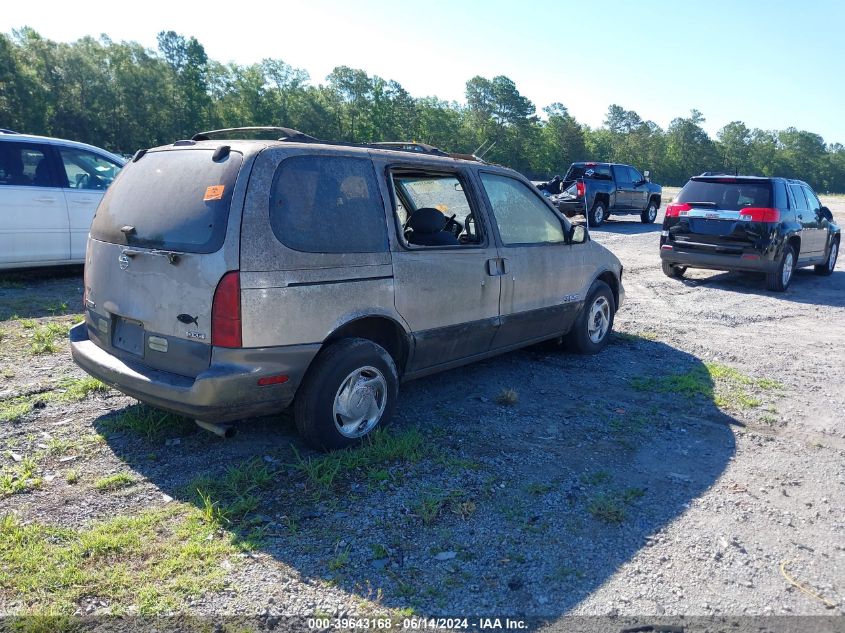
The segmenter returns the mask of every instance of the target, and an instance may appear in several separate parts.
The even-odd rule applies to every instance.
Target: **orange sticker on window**
[[[204,201],[211,201],[218,200],[222,199],[225,186],[223,185],[216,185],[207,187],[204,197]]]

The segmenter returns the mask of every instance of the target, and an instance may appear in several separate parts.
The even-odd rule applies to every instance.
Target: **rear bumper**
[[[687,250],[679,250],[675,246],[671,251],[661,247],[660,255],[662,262],[693,268],[729,271],[740,271],[764,273],[772,272],[777,269],[778,262],[770,256],[763,255],[757,251],[750,251],[739,254],[729,254],[715,253]]]
[[[88,373],[111,387],[152,406],[197,419],[220,422],[277,412],[289,405],[309,365],[320,349],[320,344],[248,349],[214,348],[209,368],[193,378],[151,368],[131,358],[118,357],[99,347],[89,339],[87,324],[81,323],[71,328],[69,336],[72,356],[75,362]],[[258,381],[261,377],[287,375],[289,380],[281,384],[259,386]]]

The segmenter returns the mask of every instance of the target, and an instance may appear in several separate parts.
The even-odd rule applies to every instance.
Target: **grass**
[[[582,483],[586,485],[595,486],[607,483],[611,481],[611,475],[606,469],[589,474],[582,475],[580,479]]]
[[[129,432],[142,437],[150,441],[161,438],[166,434],[183,435],[195,428],[194,422],[185,417],[162,411],[141,404],[127,407],[116,415],[102,421],[103,430],[114,432]]]
[[[413,428],[394,434],[384,430],[378,430],[357,447],[334,452],[323,456],[303,458],[295,449],[295,462],[289,466],[304,476],[308,486],[318,494],[329,490],[334,487],[342,475],[347,475],[355,471],[362,471],[364,476],[375,481],[384,478],[380,473],[386,465],[396,462],[417,462],[429,453],[431,449],[417,429]]]
[[[73,614],[84,597],[95,596],[108,602],[114,615],[137,611],[142,616],[178,610],[187,598],[222,589],[224,573],[220,564],[236,551],[230,541],[202,519],[198,510],[180,504],[163,510],[145,511],[131,517],[123,516],[77,530],[32,523],[24,524],[14,515],[0,516],[0,593],[16,596],[24,609],[54,615]]]
[[[33,410],[33,402],[28,398],[14,398],[0,401],[0,422],[16,422],[20,420]]]
[[[79,472],[75,469],[71,469],[66,472],[65,477],[66,482],[72,485],[78,483],[80,480],[80,476]]]
[[[755,392],[762,391],[770,392],[783,390],[783,384],[768,378],[755,378],[747,376],[735,369],[726,365],[708,362],[695,367],[688,372],[672,374],[659,377],[636,377],[631,380],[632,387],[638,390],[662,393],[674,393],[690,398],[698,397],[713,401],[719,407],[733,409],[746,409],[759,407],[763,402]]]
[[[519,401],[519,395],[516,390],[509,388],[504,388],[495,398],[495,402],[500,405],[505,406],[515,406]]]
[[[39,487],[42,482],[41,478],[37,476],[37,461],[31,457],[25,457],[18,463],[12,466],[4,467],[0,472],[0,498],[29,491]]]
[[[275,472],[259,458],[253,458],[231,466],[220,476],[204,475],[196,478],[188,485],[189,493],[196,494],[202,517],[208,524],[223,527],[236,523],[247,522],[251,515],[261,504],[260,494],[271,487],[275,479]]]
[[[616,525],[622,524],[627,518],[627,507],[644,496],[646,491],[637,487],[630,487],[622,490],[609,490],[600,492],[592,497],[587,504],[587,511],[595,518],[606,523]]]
[[[42,326],[33,327],[32,342],[30,348],[30,353],[34,355],[53,353],[59,350],[56,337],[66,338],[70,327],[68,324],[52,322]]]
[[[89,377],[75,379],[67,378],[59,380],[55,388],[42,392],[0,400],[0,422],[18,422],[33,410],[36,402],[63,402],[83,400],[91,394],[108,391],[108,387],[96,379]]]
[[[97,480],[94,484],[95,489],[101,492],[108,492],[117,490],[128,487],[136,483],[136,479],[127,473],[118,473],[103,477]]]

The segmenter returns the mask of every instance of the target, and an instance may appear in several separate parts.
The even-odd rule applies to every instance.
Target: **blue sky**
[[[465,82],[473,76],[507,75],[539,109],[558,100],[582,123],[600,126],[609,105],[614,102],[665,128],[675,116],[685,116],[695,107],[706,116],[705,128],[711,135],[728,122],[742,119],[750,128],[781,129],[792,126],[821,134],[827,142],[845,142],[845,56],[842,40],[845,35],[845,3],[837,0],[799,2],[746,0],[694,3],[662,1],[542,2],[431,0],[415,2],[372,0],[309,0],[305,2],[200,2],[172,0],[101,4],[81,10],[74,2],[48,0],[37,3],[6,3],[0,15],[0,31],[8,33],[27,24],[51,40],[66,41],[103,33],[115,40],[133,40],[154,48],[156,32],[169,29],[199,39],[212,59],[248,64],[272,56],[309,72],[314,83],[322,82],[335,65],[349,65],[400,83],[413,95],[463,101]]]

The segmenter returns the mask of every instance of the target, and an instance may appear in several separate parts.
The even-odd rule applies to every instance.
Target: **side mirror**
[[[647,169],[643,174],[645,181],[650,182],[650,173]]]
[[[822,206],[819,210],[820,216],[831,222],[833,221],[832,213],[828,207]]]
[[[570,227],[568,235],[570,244],[582,244],[586,242],[588,238],[588,235],[583,225],[576,225],[574,224]]]

